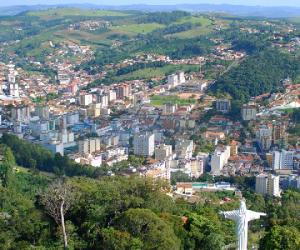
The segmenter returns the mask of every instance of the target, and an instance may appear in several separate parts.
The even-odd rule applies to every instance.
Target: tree
[[[2,186],[7,188],[11,183],[13,179],[13,167],[15,164],[15,159],[13,154],[10,148],[5,146],[1,146],[3,147],[0,150],[0,154],[2,154],[2,159],[0,162],[0,183]]]
[[[63,237],[64,243],[64,249],[68,249],[68,241],[66,229],[65,224],[65,215],[68,211],[72,205],[74,198],[74,194],[70,185],[60,180],[53,183],[47,188],[46,192],[41,195],[41,203],[43,204],[46,211],[54,220],[58,226],[61,226],[62,230]]]
[[[298,229],[294,227],[286,226],[274,226],[265,236],[265,237],[261,239],[260,244],[260,248],[258,249],[267,250],[279,250],[283,249],[296,250],[300,249],[300,233]]]
[[[116,222],[116,225],[120,230],[129,232],[133,237],[137,237],[142,240],[144,244],[143,249],[156,249],[160,250],[167,249],[180,250],[180,240],[176,236],[171,226],[160,218],[154,213],[148,209],[130,209],[123,213],[120,217]]]

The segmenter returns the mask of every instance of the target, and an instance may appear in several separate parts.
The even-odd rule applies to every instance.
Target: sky
[[[140,4],[169,4],[192,3],[201,3],[220,4],[224,3],[229,4],[252,5],[271,6],[295,6],[300,7],[300,0],[12,0],[8,1],[4,0],[0,0],[0,6],[24,5],[45,4],[50,4],[85,3],[89,3],[107,5],[117,5]]]

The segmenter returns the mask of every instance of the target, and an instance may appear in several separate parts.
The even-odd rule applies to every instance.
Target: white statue
[[[246,206],[245,199],[241,200],[240,208],[237,210],[230,211],[226,212],[221,212],[221,213],[226,219],[230,219],[235,221],[236,223],[236,232],[238,239],[238,245],[237,249],[240,250],[247,250],[248,232],[248,222],[252,220],[258,219],[262,216],[266,216],[266,214],[264,213],[255,212],[250,210],[247,210]]]

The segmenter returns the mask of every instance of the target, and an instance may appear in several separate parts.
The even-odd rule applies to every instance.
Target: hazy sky
[[[296,6],[300,7],[300,0],[8,0],[10,1],[4,0],[0,0],[0,6],[20,5],[43,4],[52,4],[75,3],[89,3],[109,5],[115,5],[138,4],[167,4],[190,3],[207,3],[216,4],[225,3],[230,4],[253,5],[276,6]]]

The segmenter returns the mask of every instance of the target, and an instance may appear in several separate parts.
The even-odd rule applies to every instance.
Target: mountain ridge
[[[150,5],[144,4],[122,5],[100,5],[85,3],[81,4],[69,4],[47,5],[20,5],[5,7],[0,7],[0,16],[7,16],[16,15],[28,11],[35,11],[44,10],[52,8],[71,8],[73,7],[81,9],[92,9],[115,10],[126,11],[131,10],[151,12],[152,11],[167,11],[182,10],[192,12],[218,12],[230,14],[244,17],[248,16],[257,17],[278,18],[282,18],[295,17],[300,16],[300,7],[278,6],[271,7],[263,6],[232,5],[228,4],[188,4],[166,5]]]

